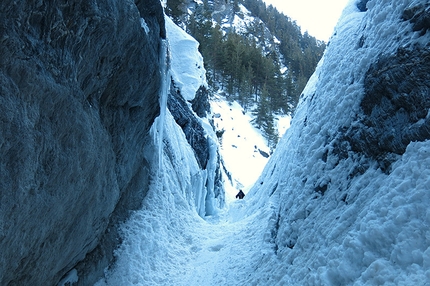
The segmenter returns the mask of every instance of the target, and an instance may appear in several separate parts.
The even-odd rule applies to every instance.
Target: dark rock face
[[[144,18],[149,27],[155,27],[158,32],[160,37],[164,39],[166,38],[165,22],[163,16],[164,12],[162,7],[158,1],[148,0],[135,0],[134,2],[138,9],[142,18]],[[156,33],[153,34],[156,36]]]
[[[365,76],[364,83],[365,93],[360,105],[361,111],[350,126],[341,128],[336,138],[327,138],[327,142],[330,142],[330,146],[325,154],[323,154],[322,160],[326,163],[327,157],[334,156],[339,161],[351,157],[355,158],[359,161],[356,168],[351,172],[350,177],[362,174],[370,167],[368,160],[362,158],[371,158],[383,172],[389,173],[391,164],[399,158],[405,151],[410,142],[417,141],[424,141],[430,139],[430,116],[428,112],[430,105],[430,76],[428,72],[430,68],[430,50],[425,47],[399,48],[396,54],[388,56],[381,55],[377,62],[371,65]],[[358,158],[352,154],[359,154]]]
[[[203,86],[202,86],[197,90],[195,98],[191,101],[193,111],[200,117],[202,118],[207,116],[207,115],[210,111],[210,106],[208,98],[209,91]]]
[[[0,285],[52,285],[87,256],[78,268],[81,285],[93,283],[112,258],[112,251],[117,245],[115,224],[126,218],[129,210],[138,208],[148,188],[149,165],[143,154],[149,128],[159,112],[158,97],[160,82],[159,63],[160,37],[165,35],[162,9],[158,0],[134,1],[103,0],[95,1],[3,0],[0,4],[0,156],[0,274]],[[140,17],[144,18],[150,29],[148,36],[140,26]]]
[[[400,49],[394,56],[383,56],[374,64],[370,68],[366,74],[364,83],[365,89],[365,95],[361,103],[363,115],[359,115],[355,124],[346,132],[345,136],[353,151],[361,153],[379,162],[380,167],[387,172],[390,164],[396,159],[396,155],[402,155],[405,151],[408,144],[413,141],[424,141],[430,138],[430,117],[428,113],[430,106],[430,76],[428,72],[430,68],[430,50],[425,48],[416,48],[414,49]]]
[[[423,35],[430,29],[430,4],[426,4],[428,5],[424,5],[414,6],[409,8],[405,10],[402,16],[402,19],[406,21],[410,21],[413,25],[413,31],[421,31],[422,36]]]
[[[270,155],[266,152],[260,149],[258,149],[259,152],[263,157],[268,158],[269,158]]]
[[[172,84],[167,102],[168,108],[174,118],[176,122],[182,129],[186,137],[188,142],[193,149],[198,162],[201,168],[204,169],[206,168],[209,158],[209,148],[205,132],[199,121],[196,118],[189,108],[187,103],[185,100]]]
[[[356,5],[358,9],[362,12],[366,12],[368,10],[366,5],[368,4],[366,3],[370,1],[368,0],[359,0]]]

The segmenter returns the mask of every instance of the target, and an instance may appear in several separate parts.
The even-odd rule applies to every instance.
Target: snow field
[[[234,188],[233,192],[230,192],[228,186],[226,191],[228,192],[230,200],[234,198],[238,189],[243,189],[246,195],[248,189],[252,186],[260,175],[269,158],[262,155],[259,150],[264,152],[269,155],[271,153],[266,141],[259,130],[251,124],[252,116],[249,111],[245,113],[242,107],[235,101],[230,103],[218,95],[211,101],[212,116],[216,131],[223,131],[220,141],[220,152],[224,161],[226,168],[232,173],[235,180],[233,184]],[[277,115],[276,122],[279,134],[283,134],[289,127],[290,117],[285,115],[283,116]]]
[[[218,100],[210,102],[213,114],[213,118],[216,130],[223,131],[220,147],[220,151],[227,169],[232,173],[237,181],[236,184],[238,189],[249,187],[255,182],[269,158],[264,157],[257,151],[260,149],[269,154],[270,152],[264,139],[261,135],[250,123],[251,117],[242,113],[242,108],[237,102],[233,102],[230,106],[225,100]]]
[[[151,209],[147,207],[135,213],[132,218],[124,226],[123,230],[125,239],[117,254],[119,259],[114,269],[106,275],[106,279],[100,281],[95,285],[169,285],[198,286],[205,285],[209,286],[222,285],[252,285],[253,272],[272,254],[261,247],[268,244],[265,240],[265,228],[251,228],[249,223],[257,219],[268,220],[263,217],[261,212],[248,217],[239,217],[235,218],[234,214],[240,214],[246,203],[242,201],[235,202],[230,205],[230,214],[226,213],[203,220],[192,211],[179,207],[173,210],[170,206],[176,202],[166,202],[167,208],[158,207]]]

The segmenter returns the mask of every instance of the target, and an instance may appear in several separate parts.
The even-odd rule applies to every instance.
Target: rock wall
[[[377,62],[373,64],[367,72],[364,80],[365,94],[361,104],[362,114],[358,115],[356,121],[345,133],[345,140],[355,152],[362,153],[378,162],[380,168],[385,172],[389,172],[391,163],[398,159],[398,155],[403,155],[408,145],[416,140],[421,142],[430,139],[430,119],[427,115],[430,107],[429,93],[430,89],[430,76],[428,72],[430,68],[430,50],[417,47],[408,47],[399,49],[394,55],[381,57]]]
[[[192,112],[189,107],[186,101],[172,84],[167,102],[167,105],[176,122],[183,130],[188,142],[193,149],[198,163],[201,169],[205,169],[207,165],[209,158],[209,148],[205,132],[203,128],[198,120]]]
[[[0,163],[0,285],[54,285],[82,259],[78,268],[81,284],[91,284],[112,259],[112,250],[117,246],[115,225],[127,217],[129,210],[138,208],[146,192],[150,178],[149,165],[144,156],[148,130],[159,111],[158,97],[160,82],[159,62],[160,39],[165,36],[162,8],[158,0],[131,1],[105,0],[89,1],[85,0],[69,1],[35,0],[20,1],[4,0],[0,4]],[[141,17],[150,29],[147,34],[141,26]]]
[[[214,147],[211,148],[211,141],[210,136],[203,127],[201,121],[196,117],[204,118],[210,110],[208,98],[209,91],[205,87],[201,86],[196,92],[196,96],[191,102],[187,102],[176,87],[173,80],[167,102],[167,106],[175,121],[181,128],[186,138],[188,143],[191,147],[201,170],[206,170],[208,178],[213,176],[213,180],[206,178],[205,186],[208,191],[206,198],[205,215],[212,215],[214,211],[214,199],[216,199],[216,207],[221,208],[224,206],[225,198],[224,189],[222,180],[220,156],[217,149],[217,153],[211,155],[211,151]],[[211,166],[211,160],[211,156],[216,156],[215,161],[215,166]]]

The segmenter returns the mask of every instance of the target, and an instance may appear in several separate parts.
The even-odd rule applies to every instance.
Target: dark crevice
[[[411,22],[413,31],[419,31],[421,32],[421,36],[425,35],[430,28],[430,4],[426,4],[420,5],[412,7],[405,9],[402,15],[402,20]]]
[[[366,12],[368,10],[367,6],[367,2],[369,2],[369,0],[361,0],[359,1],[358,1],[356,5],[358,9],[362,12]]]

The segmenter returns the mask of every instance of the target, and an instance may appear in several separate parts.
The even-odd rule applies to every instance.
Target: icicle
[[[161,77],[161,86],[159,98],[160,110],[160,114],[158,122],[159,126],[158,127],[159,134],[158,141],[158,150],[159,166],[160,170],[162,167],[163,141],[165,120],[167,105],[167,98],[170,91],[170,60],[168,43],[167,39],[163,39],[162,41],[159,61],[161,65],[160,69]]]

